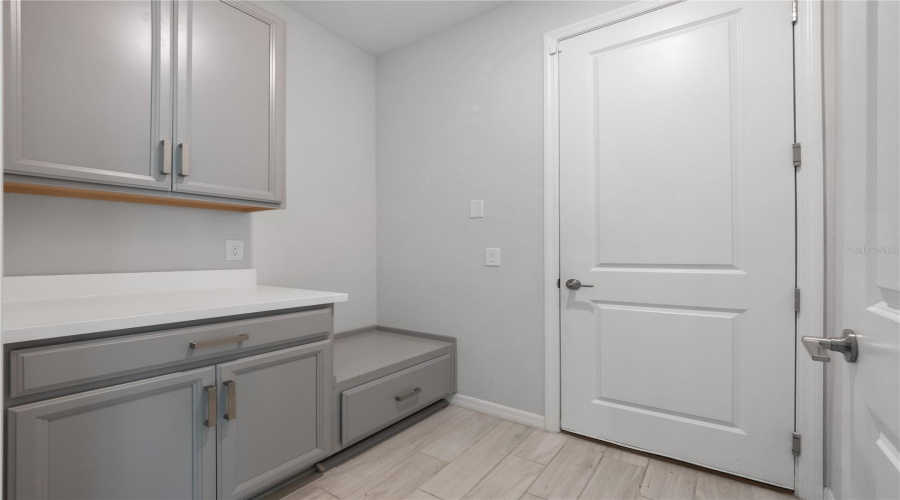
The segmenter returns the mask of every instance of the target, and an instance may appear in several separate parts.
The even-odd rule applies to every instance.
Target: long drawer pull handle
[[[227,405],[227,409],[223,419],[231,421],[236,419],[236,383],[232,380],[223,382],[226,388]]]
[[[207,420],[203,423],[208,427],[215,427],[217,419],[217,406],[218,402],[217,395],[217,387],[214,385],[204,386],[207,397]]]
[[[420,393],[421,393],[422,389],[418,387],[417,386],[414,390],[404,395],[400,396],[395,396],[395,401],[400,402],[410,398]]]
[[[192,349],[199,349],[211,347],[219,345],[234,343],[238,343],[249,340],[249,335],[243,332],[242,334],[232,337],[199,342],[190,341],[189,346]]]

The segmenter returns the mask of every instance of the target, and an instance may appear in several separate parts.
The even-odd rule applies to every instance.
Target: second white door
[[[685,2],[561,41],[559,48],[560,132],[560,201],[562,429],[791,488],[794,484],[794,460],[791,449],[794,412],[795,321],[794,300],[795,281],[792,34],[790,2]],[[591,288],[569,289],[564,283],[575,278]]]
[[[828,485],[836,499],[900,499],[900,252],[900,122],[900,5],[895,2],[869,1],[865,2],[835,2],[826,8],[826,27],[836,30],[825,40],[834,40],[832,60],[826,60],[826,68],[834,72],[827,81],[835,83],[828,91],[826,150],[833,163],[833,196],[834,232],[830,241],[834,265],[826,281],[833,286],[830,327],[824,333],[824,337],[840,337],[845,329],[853,330],[858,338],[858,359],[849,364],[842,355],[831,351],[827,367],[827,455]]]

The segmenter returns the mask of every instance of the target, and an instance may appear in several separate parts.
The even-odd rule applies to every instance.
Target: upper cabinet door
[[[7,29],[5,63],[5,172],[16,174],[165,190],[171,189],[171,177],[164,173],[165,147],[161,141],[172,136],[171,43],[172,2],[167,1],[90,2],[13,0],[4,4],[4,17]]]
[[[283,201],[284,165],[284,82],[285,24],[283,20],[249,3],[223,1],[180,2],[178,8],[178,96],[176,126],[176,191],[258,201],[279,202]]]

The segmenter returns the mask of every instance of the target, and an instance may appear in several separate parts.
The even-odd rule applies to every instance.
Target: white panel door
[[[842,329],[852,329],[858,335],[859,351],[857,362],[849,364],[838,353],[830,353],[829,373],[829,430],[830,487],[839,499],[900,499],[900,340],[900,181],[900,101],[900,3],[870,2],[837,2],[836,112],[825,117],[834,123],[835,198],[834,273],[833,280],[836,313],[832,331],[823,332],[826,337],[840,337]]]
[[[560,42],[560,178],[562,427],[570,431],[787,487],[794,487],[794,461],[791,449],[794,409],[795,278],[792,57],[791,3],[751,2],[684,2]],[[593,288],[567,289],[566,280],[577,279]]]

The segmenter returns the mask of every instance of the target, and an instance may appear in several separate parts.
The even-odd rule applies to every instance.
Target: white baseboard
[[[505,420],[537,428],[544,429],[545,420],[543,416],[471,397],[459,394],[455,394],[449,400],[450,404],[500,418]]]
[[[833,493],[830,488],[825,487],[824,492],[824,500],[835,500],[834,494]]]

